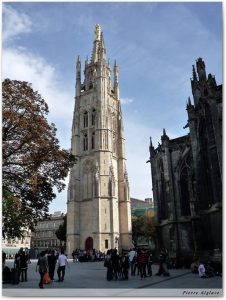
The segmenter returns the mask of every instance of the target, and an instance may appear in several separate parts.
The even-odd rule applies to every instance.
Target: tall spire
[[[196,61],[197,72],[199,77],[199,81],[202,83],[204,83],[206,81],[206,77],[205,62],[201,59],[203,58],[198,58]]]
[[[195,81],[197,81],[197,77],[194,65],[192,65],[192,69],[193,79]]]
[[[76,96],[79,96],[81,91],[81,63],[79,54],[77,58],[76,69]]]
[[[103,32],[101,32],[99,44],[98,54],[99,52],[99,60],[106,60],[106,51],[105,47],[104,42]]]
[[[100,36],[101,28],[99,24],[96,24],[95,29],[95,41],[99,41],[100,40]]]
[[[114,66],[114,93],[117,99],[119,98],[119,91],[118,76],[118,67],[115,59]]]
[[[153,146],[152,141],[152,137],[150,135],[150,147],[152,147]]]
[[[150,143],[149,148],[150,158],[146,163],[150,162],[150,160],[152,157],[154,153],[154,148],[152,142],[152,137],[150,137]]]
[[[81,78],[81,62],[79,54],[77,58],[76,69],[76,78]]]
[[[99,24],[96,24],[94,34],[94,42],[92,56],[91,60],[92,62],[96,62],[98,59],[98,51],[99,47],[100,39],[101,28]]]
[[[189,95],[188,100],[188,106],[191,106],[191,100]]]
[[[100,46],[101,50],[103,47],[105,50],[104,39],[103,32],[101,32],[100,41]]]
[[[166,131],[167,130],[163,129],[163,135],[161,137],[162,142],[165,141],[169,141],[169,138],[167,134],[166,135]]]

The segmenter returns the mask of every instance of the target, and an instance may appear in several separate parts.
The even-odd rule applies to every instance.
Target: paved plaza
[[[187,293],[195,292],[198,288],[198,293],[204,292],[205,293],[211,292],[213,297],[222,295],[222,277],[216,277],[203,279],[199,278],[197,274],[193,274],[187,269],[174,269],[170,270],[171,277],[155,276],[149,277],[142,279],[138,276],[130,276],[128,281],[123,280],[111,281],[106,281],[106,268],[103,266],[104,262],[92,262],[74,263],[69,258],[69,268],[66,268],[66,272],[64,282],[57,282],[57,275],[55,271],[55,280],[51,284],[45,285],[43,290],[38,289],[39,275],[35,270],[37,262],[37,260],[32,260],[28,270],[28,282],[21,282],[17,285],[9,284],[3,284],[3,295],[14,296],[68,296],[139,296],[161,296],[175,291],[176,294],[189,296]],[[153,275],[157,272],[158,266],[153,264]],[[6,266],[13,267],[13,261],[7,261]],[[196,296],[211,296],[207,294],[198,295]]]

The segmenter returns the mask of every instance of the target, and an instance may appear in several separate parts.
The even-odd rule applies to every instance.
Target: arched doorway
[[[88,237],[85,242],[85,250],[87,251],[88,250],[92,250],[93,248],[93,238],[92,237]]]

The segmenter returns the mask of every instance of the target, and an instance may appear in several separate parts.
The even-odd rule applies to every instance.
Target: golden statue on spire
[[[100,38],[100,33],[101,29],[99,24],[96,24],[95,29],[95,40],[99,40]]]

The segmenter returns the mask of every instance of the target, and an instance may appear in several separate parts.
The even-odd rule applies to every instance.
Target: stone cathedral
[[[157,210],[157,219],[158,247],[161,249],[166,249],[171,257],[177,255],[181,258],[188,259],[194,257],[198,257],[212,259],[216,259],[220,257],[222,252],[222,85],[217,85],[215,77],[211,74],[206,74],[205,64],[202,58],[198,58],[192,72],[191,86],[194,104],[189,97],[186,108],[188,116],[188,121],[184,128],[189,128],[189,134],[171,140],[164,129],[161,141],[156,150],[150,142],[150,158],[154,199]]]
[[[129,188],[124,147],[125,143],[122,114],[119,96],[118,67],[115,60],[113,72],[114,77],[112,85],[110,64],[106,57],[106,51],[103,34],[99,25],[96,24],[92,55],[90,60],[86,59],[84,73],[84,81],[81,80],[81,63],[79,55],[76,66],[76,90],[75,105],[73,117],[71,147],[72,153],[77,159],[77,163],[71,168],[68,190],[67,215],[67,252],[70,254],[73,250],[77,248],[85,250],[94,249],[105,251],[112,248],[124,249],[128,249],[132,246],[131,223],[131,214]]]

